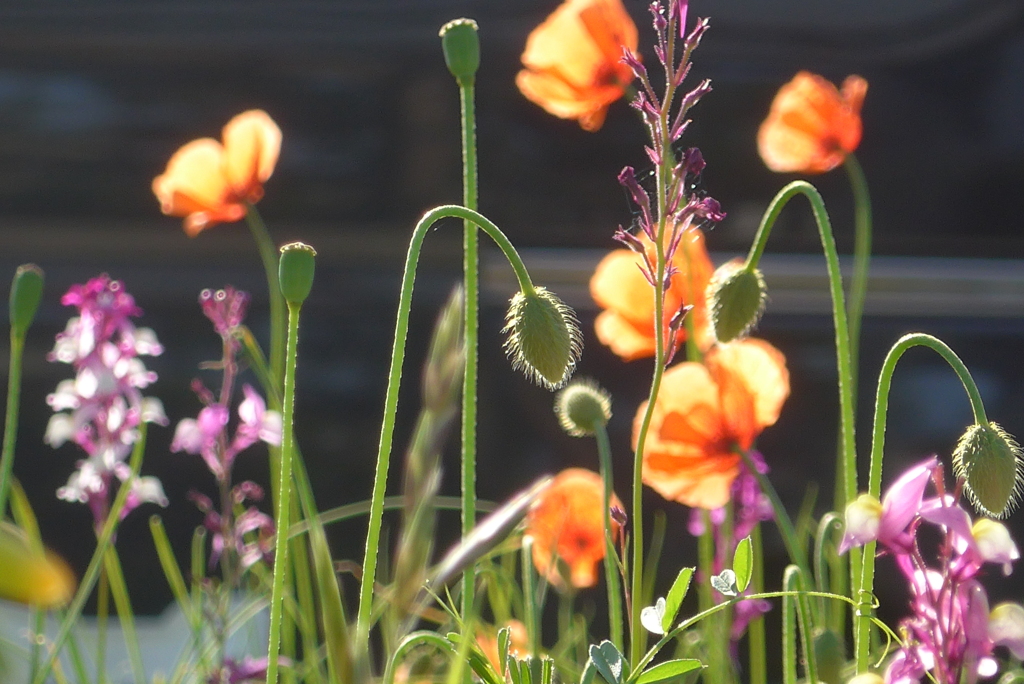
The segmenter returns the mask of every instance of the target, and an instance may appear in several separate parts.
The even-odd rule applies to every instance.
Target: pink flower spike
[[[879,530],[882,513],[882,506],[880,502],[869,494],[862,494],[848,505],[844,513],[845,521],[845,532],[837,552],[840,556],[852,547],[860,547],[867,543],[878,539]]]
[[[924,492],[934,470],[937,466],[937,457],[932,457],[907,471],[895,482],[887,490],[882,502],[882,514],[878,534],[879,542],[900,552],[906,548],[905,530],[918,514],[922,506]]]
[[[247,383],[243,388],[245,398],[241,403],[238,410],[241,421],[236,438],[236,443],[244,439],[250,445],[258,439],[272,445],[277,446],[281,445],[282,431],[282,423],[281,416],[277,411],[266,411],[264,399]]]

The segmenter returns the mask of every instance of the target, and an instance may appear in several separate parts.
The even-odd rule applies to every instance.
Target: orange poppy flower
[[[638,43],[637,28],[619,0],[567,0],[529,35],[522,57],[524,68],[517,76],[516,83],[523,95],[552,114],[561,118],[576,119],[584,130],[597,131],[603,124],[608,106],[621,97],[634,77],[633,71],[621,61],[623,47],[636,54]]]
[[[195,139],[178,150],[171,158],[164,173],[153,180],[152,189],[161,204],[161,211],[167,215],[184,217],[184,230],[191,237],[216,224],[241,220],[247,212],[247,204],[256,202],[263,197],[263,184],[272,174],[280,151],[281,131],[273,120],[263,110],[250,110],[233,118],[223,129],[223,144],[210,138]]]
[[[836,167],[859,146],[862,133],[860,112],[868,85],[866,80],[856,75],[847,76],[840,91],[832,83],[820,76],[802,71],[779,90],[772,104],[768,116],[759,129],[758,146],[760,154],[768,168],[776,172],[823,173]]]
[[[666,498],[694,507],[713,509],[726,505],[730,498],[730,488],[739,471],[742,460],[738,450],[749,450],[758,434],[777,420],[782,406],[789,393],[789,378],[783,354],[764,340],[749,338],[715,347],[706,355],[704,363],[686,362],[674,366],[665,372],[655,405],[643,455],[642,477],[644,482]],[[634,424],[634,448],[647,403],[638,409]]]
[[[533,562],[538,571],[555,587],[564,587],[564,582],[557,560],[563,561],[568,570],[570,583],[577,588],[592,587],[597,581],[597,566],[605,556],[603,517],[603,481],[598,473],[580,468],[569,468],[558,474],[547,489],[540,495],[528,514],[526,532],[533,540]],[[617,538],[620,526],[612,520],[613,537]],[[622,507],[621,502],[613,494],[612,505]]]
[[[654,319],[654,289],[641,271],[643,256],[631,250],[619,249],[611,252],[598,265],[590,282],[591,296],[603,310],[595,319],[595,330],[599,340],[626,361],[652,356],[655,352]],[[674,264],[678,270],[665,294],[665,328],[683,305],[690,305],[694,307],[688,315],[693,316],[697,345],[706,350],[714,341],[708,322],[705,292],[714,270],[706,250],[702,231],[690,228],[684,234],[674,256]],[[685,340],[686,330],[684,325],[677,333],[676,345]],[[640,240],[652,247],[645,236]]]

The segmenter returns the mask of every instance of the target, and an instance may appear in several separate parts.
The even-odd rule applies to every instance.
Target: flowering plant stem
[[[49,656],[35,674],[32,684],[44,684],[81,613],[89,594],[95,586],[102,566],[105,560],[106,550],[112,542],[113,536],[120,520],[121,512],[126,504],[133,480],[137,475],[141,466],[146,444],[147,422],[141,422],[137,428],[139,436],[134,446],[129,463],[131,474],[120,486],[98,538],[96,549],[84,574],[74,598],[63,616],[59,629],[50,646]]]
[[[461,206],[443,205],[428,211],[416,225],[409,245],[403,274],[382,424],[371,499],[357,615],[357,643],[367,638],[371,626],[372,604],[384,500],[403,365],[411,304],[419,255],[427,232],[438,220],[449,217],[472,221],[477,227],[486,232],[502,251],[515,273],[521,289],[526,295],[536,291],[525,266],[512,244],[496,225],[475,211]]]
[[[622,598],[619,580],[619,572],[616,561],[617,554],[612,537],[611,514],[610,510],[613,493],[613,480],[611,447],[605,423],[596,422],[594,433],[598,448],[600,469],[604,487],[603,500],[603,523],[605,546],[604,562],[608,602],[608,612],[610,639],[615,646],[621,651],[623,647]]]
[[[855,499],[857,491],[857,471],[854,414],[854,387],[849,328],[839,261],[829,217],[822,198],[814,186],[804,181],[799,180],[786,185],[772,200],[763,217],[746,261],[746,268],[755,268],[765,248],[769,234],[783,208],[796,195],[803,194],[810,203],[818,229],[827,265],[834,323],[840,411],[840,454],[838,471],[842,473],[842,500],[835,502],[837,508]],[[850,586],[859,586],[860,550],[850,549]],[[811,577],[805,573],[805,578]]]
[[[854,202],[855,237],[853,271],[847,305],[847,311],[850,339],[850,358],[852,373],[850,380],[854,411],[856,410],[859,360],[859,348],[861,325],[868,283],[872,238],[872,217],[871,202],[866,177],[856,157],[851,153],[846,158],[844,165],[850,181]]]
[[[878,499],[880,494],[888,402],[892,376],[898,361],[906,351],[915,346],[925,346],[937,352],[954,370],[962,383],[969,399],[975,423],[987,426],[988,421],[979,390],[964,363],[943,341],[923,333],[912,333],[904,336],[891,348],[883,364],[878,383],[875,406],[869,470],[868,493]],[[869,664],[870,634],[876,542],[872,541],[864,546],[858,594],[859,598],[855,636],[855,649],[858,674],[867,672]]]
[[[271,595],[267,673],[267,684],[278,684],[278,660],[281,644],[281,628],[284,592],[284,580],[288,565],[288,534],[291,505],[292,462],[295,449],[293,420],[295,384],[296,350],[301,303],[288,302],[288,320],[286,354],[284,369],[282,420],[282,442],[280,468],[279,495],[276,508],[275,523],[276,531],[273,582]]]
[[[279,387],[282,380],[285,357],[285,338],[286,332],[285,309],[285,300],[280,290],[278,269],[278,254],[264,222],[254,205],[249,203],[246,214],[246,220],[258,248],[267,277],[270,314],[270,368],[272,376]]]
[[[462,498],[461,519],[463,536],[469,533],[475,523],[476,475],[476,417],[478,364],[479,286],[478,229],[472,220],[464,219],[464,327],[465,353],[462,400],[462,419],[461,486]],[[463,205],[472,210],[477,211],[477,161],[475,127],[474,79],[458,80],[460,94],[463,164]],[[474,612],[475,562],[469,564],[463,573],[462,614],[466,620]]]
[[[145,671],[135,626],[134,616],[121,564],[115,548],[111,545],[106,548],[104,555],[104,568],[110,592],[113,596],[129,659],[133,677],[138,684],[144,684],[146,680]]]
[[[22,367],[25,339],[24,331],[20,334],[12,327],[10,337],[10,348],[7,403],[2,452],[0,456],[0,521],[5,517],[7,509],[7,501],[10,491],[15,447],[17,439],[17,431],[20,397]]]

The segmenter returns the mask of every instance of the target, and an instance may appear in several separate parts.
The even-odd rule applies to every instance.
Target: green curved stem
[[[407,653],[423,645],[429,644],[435,646],[440,652],[453,653],[452,645],[449,641],[436,632],[426,631],[419,631],[410,634],[399,644],[392,656],[388,659],[383,679],[381,684],[393,684],[396,664],[400,663]]]
[[[664,647],[672,642],[689,628],[712,615],[731,608],[739,601],[803,596],[809,598],[818,598],[834,600],[855,606],[856,602],[847,596],[824,592],[800,590],[784,590],[780,591],[764,592],[740,596],[728,601],[723,602],[700,612],[684,620],[667,632],[635,663],[625,681],[630,682],[634,681],[653,660]]]
[[[298,327],[301,304],[288,301],[288,322],[286,356],[283,391],[281,459],[280,468],[279,494],[275,519],[276,529],[283,532],[289,530],[289,517],[291,512],[292,464],[294,449],[294,426],[293,422],[294,406],[296,354]],[[267,684],[278,684],[278,663],[281,645],[281,630],[284,590],[284,580],[288,565],[288,534],[276,534],[273,580],[270,606]]]
[[[872,215],[871,202],[866,179],[862,168],[854,155],[850,154],[846,158],[844,166],[850,181],[854,202],[855,237],[853,270],[847,307],[850,335],[850,356],[853,373],[851,377],[851,390],[854,406],[856,410],[859,360],[859,348],[861,325],[868,284],[872,238]]]
[[[893,373],[897,363],[905,352],[914,346],[925,346],[937,352],[957,374],[969,398],[975,422],[987,426],[988,421],[979,390],[964,363],[946,344],[937,338],[923,333],[912,333],[904,336],[891,348],[883,364],[879,379],[875,407],[869,471],[868,493],[878,499],[880,495],[889,392]],[[871,607],[866,601],[873,593],[875,542],[869,542],[863,550],[863,563],[859,588],[858,612],[855,645],[858,673],[867,672],[869,663]]]
[[[462,532],[465,537],[475,526],[476,475],[476,443],[479,311],[479,279],[478,230],[473,221],[464,218],[464,323],[465,357],[462,400],[462,434],[461,475],[462,505],[461,512]],[[462,128],[463,170],[463,205],[469,209],[477,211],[477,157],[475,127],[474,83],[472,79],[457,79],[459,84]],[[462,612],[463,618],[468,620],[473,611],[476,562],[469,564],[463,573]]]
[[[601,474],[604,486],[603,513],[603,522],[605,545],[604,563],[608,601],[608,613],[610,640],[621,652],[623,645],[622,598],[617,565],[615,561],[616,549],[612,539],[610,510],[613,493],[613,480],[611,446],[605,424],[598,423],[594,434],[597,441]]]
[[[395,420],[404,359],[409,316],[418,260],[423,241],[430,227],[440,219],[452,217],[471,221],[490,236],[507,258],[517,277],[521,290],[528,295],[535,290],[525,266],[512,244],[496,225],[475,211],[455,205],[444,205],[428,211],[416,225],[409,245],[403,275],[396,321],[394,341],[372,492],[357,615],[357,640],[367,638],[371,621],[373,588],[375,580],[383,503],[392,445]]]
[[[270,342],[270,367],[278,387],[282,381],[284,370],[286,325],[285,314],[285,300],[280,290],[278,270],[278,255],[277,250],[262,218],[254,205],[247,205],[246,221],[257,245],[266,274],[268,286],[271,331]]]

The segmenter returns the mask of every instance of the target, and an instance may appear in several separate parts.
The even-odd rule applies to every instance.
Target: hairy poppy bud
[[[459,18],[451,21],[443,25],[439,32],[442,42],[442,48],[446,64],[452,74],[461,85],[471,84],[479,67],[480,61],[480,52],[478,30],[478,26],[474,20],[466,18]]]
[[[579,437],[593,435],[599,425],[606,425],[611,416],[611,402],[610,395],[591,380],[580,380],[572,383],[562,390],[556,398],[555,411],[563,428],[569,435]]]
[[[765,308],[766,296],[766,284],[759,269],[746,269],[740,260],[733,260],[719,267],[715,272],[707,288],[708,309],[717,339],[722,342],[728,342],[745,335],[757,324]]]
[[[1024,463],[1020,447],[1015,440],[993,421],[985,425],[977,424],[970,427],[961,438],[953,454],[953,465],[955,476],[965,482],[965,491],[976,509],[986,515],[997,518],[1006,516],[1016,504],[1024,486]]]
[[[557,389],[566,383],[574,370],[582,350],[582,337],[574,312],[553,293],[542,287],[536,287],[530,293],[519,292],[511,298],[503,332],[509,334],[504,347],[515,369],[522,369],[529,379],[550,390]]]
[[[33,321],[41,299],[43,289],[44,275],[42,269],[34,264],[25,264],[17,268],[12,285],[9,303],[9,314],[12,334],[16,337],[23,337]]]
[[[314,276],[316,251],[310,246],[300,242],[296,242],[283,245],[280,249],[281,254],[279,268],[280,289],[287,302],[300,305],[309,295],[312,285]]]

